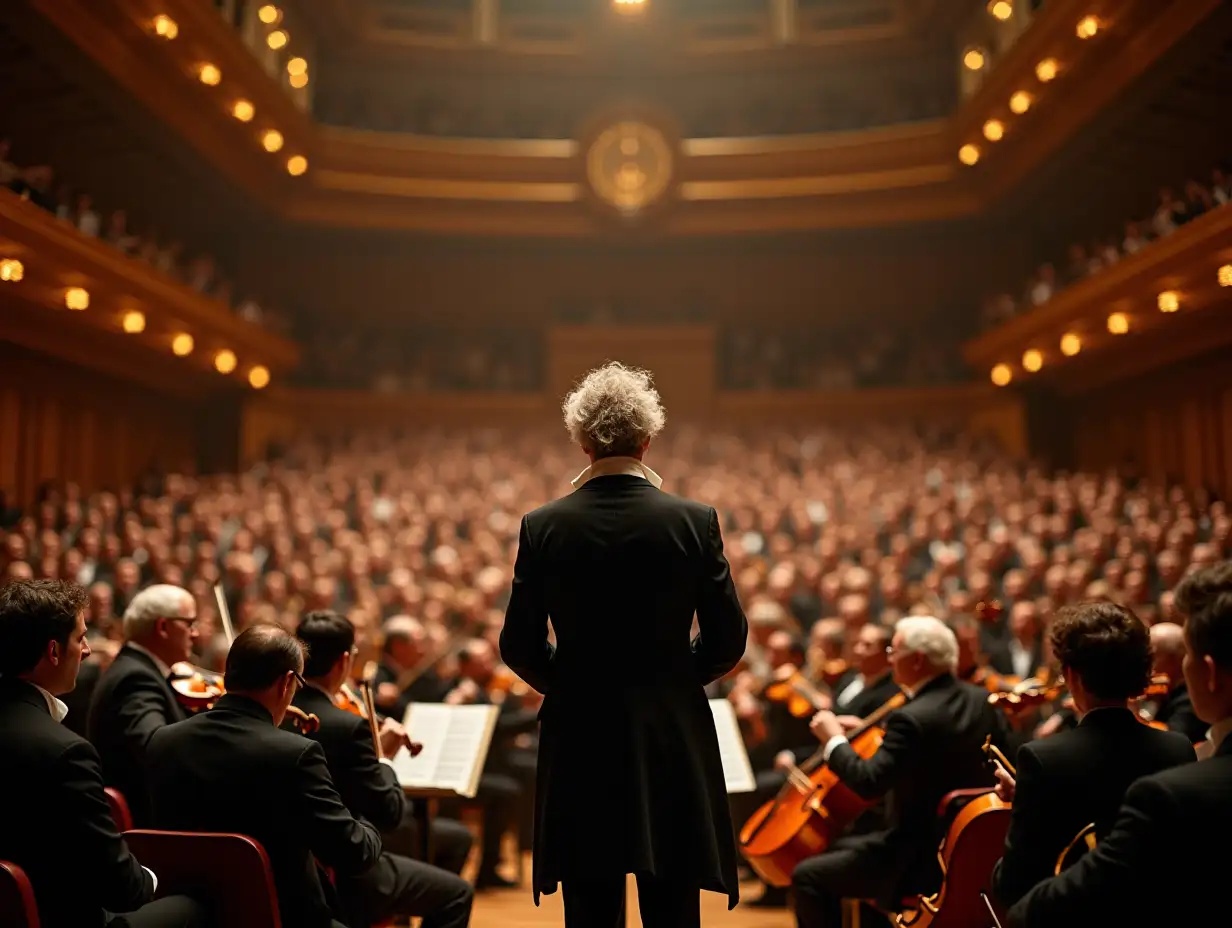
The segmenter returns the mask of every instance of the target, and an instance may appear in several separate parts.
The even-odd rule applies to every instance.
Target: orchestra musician
[[[305,614],[295,633],[306,651],[304,674],[307,685],[295,692],[292,704],[319,719],[318,731],[307,735],[323,747],[331,778],[351,815],[368,821],[385,835],[410,832],[406,840],[396,842],[413,848],[416,828],[409,804],[388,758],[411,743],[401,724],[385,718],[379,729],[380,757],[367,719],[335,705],[335,696],[349,678],[356,648],[355,628],[346,617],[326,610]],[[397,916],[423,916],[428,926],[466,926],[474,894],[470,885],[455,874],[461,871],[471,844],[470,832],[460,823],[443,820],[434,824],[434,842],[444,868],[389,852],[391,842],[385,837],[384,850],[375,866],[360,874],[338,877],[337,888],[351,925],[366,926]]]
[[[87,736],[99,753],[106,784],[119,790],[127,800],[136,828],[150,828],[151,817],[146,750],[152,735],[162,727],[188,717],[170,684],[173,664],[190,660],[197,635],[195,628],[196,602],[187,589],[161,583],[142,590],[130,601],[123,618],[124,643],[112,663],[100,679],[91,700]]]
[[[799,864],[791,877],[799,928],[835,928],[842,923],[841,900],[845,898],[873,899],[887,909],[896,909],[904,894],[930,894],[938,888],[941,876],[937,859],[939,801],[952,790],[993,785],[982,748],[989,735],[1000,748],[1007,737],[1001,716],[988,702],[988,692],[955,679],[957,643],[952,631],[935,617],[911,616],[897,622],[889,651],[894,680],[909,700],[885,718],[883,743],[870,759],[861,759],[848,743],[843,725],[832,711],[818,712],[813,721],[814,733],[823,744],[823,755],[831,771],[848,787],[864,799],[887,798],[887,828],[843,836],[830,849]]]
[[[1045,664],[1041,624],[1037,607],[1031,601],[1020,601],[1011,606],[1009,616],[1009,637],[1003,644],[990,648],[988,655],[989,663],[998,673],[1024,680],[1033,676]]]
[[[565,425],[592,462],[573,482],[576,491],[523,517],[511,593],[499,646],[506,665],[545,697],[540,714],[534,869],[534,898],[562,886],[566,925],[572,928],[612,928],[623,923],[626,873],[636,873],[642,922],[646,928],[695,928],[700,925],[700,889],[726,893],[731,908],[738,902],[737,855],[716,731],[703,687],[732,670],[743,655],[749,631],[724,554],[718,515],[713,508],[660,492],[661,480],[641,459],[664,422],[664,412],[647,373],[611,363],[590,373],[564,403]],[[700,633],[689,640],[695,613]],[[549,643],[549,616],[558,643]]]
[[[996,897],[1006,909],[1020,899],[1032,886],[1053,875],[1058,858],[1082,827],[1094,822],[1097,841],[1106,837],[1129,785],[1138,777],[1195,760],[1192,742],[1173,732],[1159,731],[1139,722],[1127,703],[1142,692],[1149,681],[1152,660],[1150,637],[1146,627],[1128,608],[1101,600],[1063,608],[1054,616],[1048,635],[1081,721],[1075,729],[1020,746],[1015,759],[1016,778],[998,766],[998,795],[1014,805],[1003,857],[994,869],[992,887]]]
[[[425,666],[431,651],[431,643],[426,630],[419,620],[407,615],[399,615],[387,619],[382,626],[382,650],[374,681],[376,689],[374,695],[376,704],[381,713],[400,721],[404,719],[407,707],[413,702],[442,703],[450,688],[446,682],[441,680],[434,666]],[[408,675],[416,678],[405,684],[401,682]]]
[[[1232,832],[1232,738],[1227,737],[1232,728],[1232,560],[1190,572],[1175,590],[1175,606],[1185,618],[1183,671],[1196,715],[1210,725],[1215,754],[1207,760],[1191,763],[1140,778],[1130,786],[1109,834],[1095,848],[1059,875],[1039,883],[1008,911],[1008,922],[1016,928],[1062,928],[1093,925],[1214,925],[1223,919],[1219,891],[1226,879],[1226,857],[1210,845]]]
[[[858,727],[854,723],[870,715],[900,691],[894,679],[888,655],[893,630],[881,624],[866,623],[859,630],[852,646],[854,667],[841,677],[834,687],[833,710],[836,715],[850,717],[852,723],[848,727]],[[803,760],[803,756],[798,756],[797,760]]]
[[[1166,677],[1171,685],[1168,693],[1158,701],[1153,714],[1154,720],[1167,726],[1171,731],[1180,732],[1194,745],[1205,740],[1208,726],[1195,714],[1182,669],[1185,650],[1184,634],[1181,626],[1170,622],[1162,622],[1151,627],[1150,633],[1154,659],[1153,674]]]
[[[269,858],[283,923],[305,928],[340,928],[339,905],[321,866],[332,868],[340,879],[362,874],[376,863],[382,851],[380,833],[370,824],[352,817],[333,783],[324,751],[319,743],[279,728],[298,688],[303,686],[304,653],[299,640],[275,625],[253,625],[237,635],[227,655],[224,680],[226,692],[211,709],[156,731],[149,744],[150,783],[156,827],[164,830],[233,833],[250,836],[263,846]]]
[[[59,698],[73,689],[81,660],[90,655],[84,616],[86,592],[74,583],[49,580],[15,580],[0,586],[0,791],[8,798],[0,815],[0,858],[20,865],[30,879],[42,925],[90,928],[186,928],[205,924],[205,912],[194,900],[179,895],[152,901],[158,878],[136,860],[117,831],[104,790],[98,754],[91,744],[62,725],[67,709]]]

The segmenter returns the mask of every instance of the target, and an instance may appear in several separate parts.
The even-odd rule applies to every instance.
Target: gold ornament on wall
[[[646,123],[637,121],[622,121],[612,125],[599,134],[587,152],[586,164],[588,180],[598,198],[630,218],[661,199],[668,189],[673,173],[673,161],[671,145],[660,130]]]

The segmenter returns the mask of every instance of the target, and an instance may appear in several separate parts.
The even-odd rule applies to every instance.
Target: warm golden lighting
[[[1173,313],[1179,311],[1179,295],[1174,291],[1164,291],[1159,294],[1158,299],[1158,307],[1161,312],[1166,313]]]
[[[199,68],[198,75],[201,82],[208,86],[215,86],[219,84],[221,80],[221,72],[217,67],[212,64],[206,63]]]
[[[288,74],[292,75],[303,74],[307,72],[309,66],[305,58],[296,56],[287,61],[286,67]]]
[[[282,148],[284,140],[282,135],[276,130],[266,130],[262,137],[262,144],[267,151],[273,153],[278,151]]]
[[[189,333],[180,333],[175,336],[171,343],[171,347],[174,354],[181,357],[191,354],[194,348],[194,339]]]
[[[1220,267],[1217,272],[1217,278],[1218,284],[1222,287],[1232,287],[1232,264],[1228,264]],[[0,273],[2,273],[2,267],[0,267]]]
[[[959,158],[962,163],[971,166],[978,162],[980,155],[979,148],[973,144],[966,144],[959,149]]]
[[[90,300],[89,293],[85,289],[78,287],[74,287],[65,290],[65,304],[68,309],[80,311],[88,309]]]
[[[990,14],[995,18],[1003,22],[1008,20],[1013,14],[1013,6],[1010,0],[992,0],[988,7]]]
[[[991,119],[984,124],[983,133],[986,139],[993,142],[999,141],[1004,135],[1004,126],[999,120]]]
[[[256,389],[261,389],[268,385],[270,381],[270,373],[266,367],[259,365],[251,368],[248,375],[248,379],[251,386]]]
[[[1081,350],[1082,346],[1081,339],[1077,334],[1070,333],[1063,335],[1060,341],[1060,350],[1065,356],[1070,357],[1077,355]]]
[[[977,48],[969,48],[964,52],[963,61],[964,66],[969,70],[974,71],[978,71],[983,68],[986,60],[983,51]]]
[[[1128,333],[1130,326],[1130,322],[1128,316],[1123,313],[1117,312],[1110,314],[1107,320],[1107,328],[1110,333],[1116,335],[1122,335]]]
[[[228,374],[234,371],[237,365],[237,359],[235,354],[227,348],[218,352],[215,357],[214,362],[216,369],[223,374]]]
[[[1009,105],[1012,112],[1019,115],[1026,113],[1029,109],[1032,102],[1032,98],[1030,94],[1024,91],[1018,91],[1012,95],[1009,101]]]
[[[639,12],[646,6],[646,0],[612,0],[613,5],[616,10],[620,12]]]
[[[178,24],[168,16],[164,14],[159,14],[153,20],[153,28],[156,35],[168,40],[174,40],[178,35]]]
[[[1002,363],[994,366],[990,374],[993,384],[1000,387],[1008,385],[1012,379],[1012,372],[1010,367],[1006,364]]]
[[[286,166],[288,173],[293,176],[300,176],[306,172],[308,165],[307,159],[300,155],[295,155],[288,159]]]
[[[252,103],[245,99],[240,99],[233,104],[232,111],[233,116],[238,120],[244,122],[248,122],[252,120],[255,114],[255,109]]]
[[[289,37],[286,31],[279,29],[272,32],[266,37],[267,45],[273,50],[279,50],[287,45]]]
[[[18,282],[22,280],[24,276],[24,266],[18,259],[2,259],[0,262],[0,281],[9,282]]]
[[[1037,78],[1042,82],[1046,83],[1054,79],[1058,73],[1059,67],[1056,59],[1050,58],[1040,61],[1037,65],[1035,71]]]
[[[1029,349],[1024,354],[1022,360],[1022,364],[1025,370],[1029,372],[1036,372],[1040,370],[1043,364],[1043,356],[1041,352],[1035,349]]]
[[[129,334],[138,334],[144,331],[146,324],[146,319],[143,313],[134,309],[125,313],[122,318],[122,327],[125,332]]]
[[[290,86],[296,89],[303,89],[309,82],[309,77],[307,73],[303,73],[299,74],[294,74],[289,76],[288,79]]]
[[[258,13],[259,20],[264,24],[269,25],[273,25],[280,21],[282,15],[280,10],[272,4],[266,4],[259,8]]]
[[[1099,30],[1100,26],[1099,20],[1093,15],[1087,15],[1078,22],[1076,29],[1077,36],[1081,39],[1088,39],[1096,35]]]

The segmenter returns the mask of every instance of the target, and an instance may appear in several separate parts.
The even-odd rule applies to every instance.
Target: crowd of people
[[[1175,232],[1180,227],[1206,213],[1226,207],[1232,200],[1232,178],[1221,168],[1216,167],[1205,184],[1192,178],[1185,183],[1180,197],[1170,188],[1160,189],[1156,211],[1148,218],[1127,221],[1121,233],[1113,233],[1087,244],[1071,243],[1064,264],[1049,262],[1041,264],[1018,297],[1007,291],[988,297],[982,308],[982,324],[988,329],[1045,304],[1066,287],[1094,275]]]

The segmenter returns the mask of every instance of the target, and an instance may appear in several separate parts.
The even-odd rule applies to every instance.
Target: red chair
[[[106,787],[105,792],[117,830],[122,833],[131,830],[133,826],[133,821],[128,804],[122,793],[112,787]]]
[[[32,887],[24,871],[18,865],[5,861],[0,861],[0,924],[9,928],[40,928],[40,921]]]
[[[216,923],[231,928],[281,928],[280,913],[268,857],[263,847],[253,839],[242,835],[131,830],[123,835],[135,858],[159,877],[159,895],[184,894],[198,898],[212,906]]]

